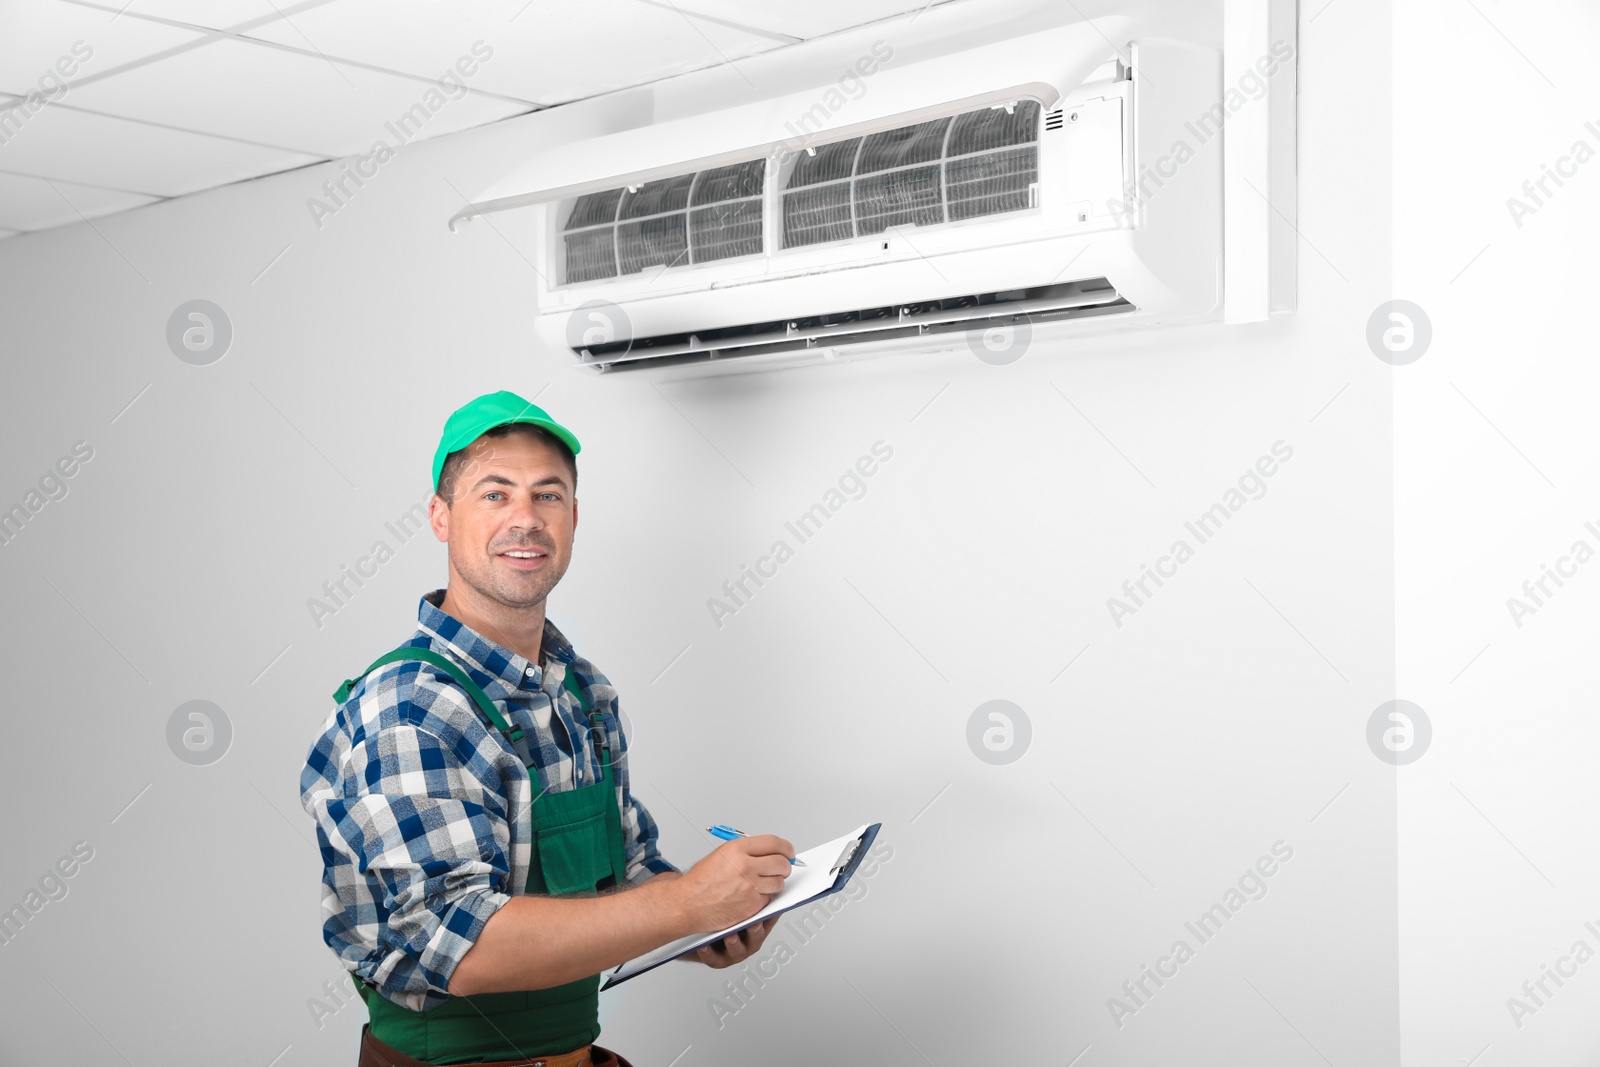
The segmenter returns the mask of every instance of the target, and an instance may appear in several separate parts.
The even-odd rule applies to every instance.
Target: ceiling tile
[[[0,148],[0,170],[160,196],[173,196],[315,162],[321,157],[267,148],[93,114],[64,105],[44,107]]]
[[[452,96],[441,92],[433,83],[332,62],[324,58],[236,40],[225,40],[74,90],[71,103],[79,107],[328,156],[348,155],[369,150],[380,138],[395,147],[414,136],[431,137],[527,111],[527,106],[458,90]],[[399,120],[410,113],[407,126]]]
[[[432,78],[442,75],[480,39],[492,53],[465,82],[473,88],[543,104],[559,103],[735,60],[782,45],[777,39],[686,17],[671,8],[630,0],[400,0],[341,0],[294,16],[293,26],[275,23],[250,32],[250,36],[305,48],[307,38],[324,53]]]
[[[13,231],[42,229],[80,221],[83,217],[94,218],[153,202],[155,197],[64,182],[52,182],[43,178],[0,173],[0,226]]]
[[[117,18],[114,12],[53,0],[0,0],[0,91],[22,95],[34,90],[47,94],[60,94],[62,81],[88,76],[160,53],[166,49],[206,39],[202,33],[125,17]]]
[[[672,4],[686,15],[698,14],[736,24],[804,39],[808,39],[904,14],[913,15],[942,0],[810,0],[804,3],[778,4],[753,4],[746,0],[672,0]],[[668,0],[643,0],[666,4]]]
[[[292,7],[292,0],[278,0],[275,6],[273,0],[133,0],[126,10],[127,15],[146,16],[183,22],[210,29],[230,29],[245,23],[264,18],[278,19],[282,10]],[[102,0],[120,8],[124,0]]]

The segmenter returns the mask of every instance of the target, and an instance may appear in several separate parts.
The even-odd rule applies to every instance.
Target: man
[[[416,635],[341,687],[301,774],[301,803],[315,819],[323,862],[324,939],[352,973],[370,1013],[362,1034],[360,1067],[466,1063],[558,1067],[629,1067],[627,1060],[596,1044],[599,972],[681,937],[731,925],[756,913],[785,882],[795,850],[788,841],[767,834],[727,841],[683,873],[659,854],[655,821],[633,793],[615,689],[546,616],[546,600],[569,566],[577,521],[577,439],[539,408],[505,390],[479,397],[450,415],[434,457],[430,523],[448,549],[448,586],[421,597]],[[725,968],[758,952],[776,917],[683,958]]]

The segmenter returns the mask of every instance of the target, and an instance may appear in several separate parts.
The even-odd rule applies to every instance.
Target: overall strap
[[[429,649],[407,646],[402,646],[382,655],[355,679],[346,679],[333,695],[336,704],[343,704],[358,681],[367,674],[381,666],[400,660],[413,660],[425,662],[445,672],[461,686],[494,727],[510,743],[525,766],[533,766],[524,732],[507,721],[484,691],[476,685],[461,667],[446,657]]]
[[[591,709],[571,665],[567,663],[563,684],[575,697],[581,709],[589,720],[591,733],[595,740],[595,752],[597,762],[609,767],[609,745],[605,738],[603,713]]]
[[[581,708],[587,715],[591,715],[588,704],[581,687],[577,682],[575,673],[570,664],[566,666],[563,685],[575,696]]]
[[[591,732],[595,739],[596,757],[601,767],[601,783],[611,789],[611,751],[605,737],[602,713],[589,708],[569,664],[564,681],[567,687],[577,698],[581,708],[587,713],[591,726]],[[617,803],[607,803],[605,807],[607,831],[607,850],[613,877],[613,885],[620,887],[626,884],[626,867],[625,840],[620,811]]]

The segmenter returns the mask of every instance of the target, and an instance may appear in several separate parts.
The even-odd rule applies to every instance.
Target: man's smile
[[[513,549],[497,553],[498,558],[506,561],[508,565],[514,569],[525,571],[535,570],[542,566],[548,557],[544,551],[536,549]]]

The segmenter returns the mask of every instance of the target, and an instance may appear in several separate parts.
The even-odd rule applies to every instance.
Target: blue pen
[[[707,829],[707,832],[722,840],[732,840],[746,836],[743,832],[729,826],[719,824]],[[804,862],[797,858],[790,860],[791,865],[806,866]]]

